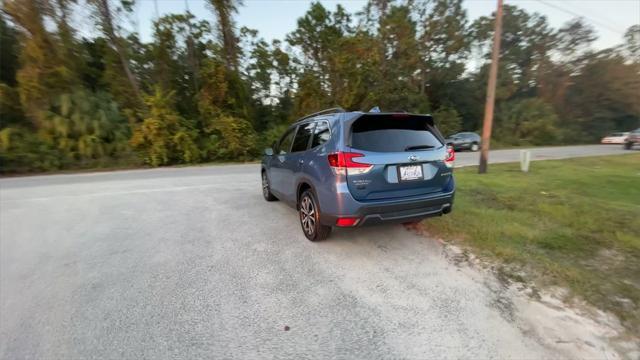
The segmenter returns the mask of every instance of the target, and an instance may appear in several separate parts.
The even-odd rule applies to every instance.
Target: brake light
[[[357,175],[364,174],[368,172],[373,168],[373,164],[366,164],[355,161],[354,159],[360,157],[364,157],[364,155],[359,153],[351,152],[336,152],[328,155],[328,161],[330,166],[335,174],[340,174]]]
[[[455,153],[453,148],[451,147],[447,147],[446,156],[444,160],[446,166],[449,167],[453,167],[453,166],[455,159]]]
[[[344,218],[338,218],[336,222],[336,226],[341,227],[350,227],[354,226],[358,223],[359,219],[359,218],[350,217],[346,217]]]

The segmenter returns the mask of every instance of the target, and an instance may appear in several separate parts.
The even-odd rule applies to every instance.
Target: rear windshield
[[[437,148],[443,145],[441,141],[434,135],[426,117],[394,117],[390,115],[378,115],[368,116],[364,115],[352,124],[351,147],[365,151],[384,152],[422,151]]]

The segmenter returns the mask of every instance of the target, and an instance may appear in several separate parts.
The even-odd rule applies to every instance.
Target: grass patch
[[[488,175],[478,175],[475,167],[456,170],[457,190],[454,211],[448,216],[428,220],[422,224],[431,233],[463,244],[475,249],[478,254],[507,263],[509,268],[526,269],[530,280],[541,286],[557,285],[566,287],[592,304],[617,315],[628,329],[640,329],[640,154],[533,162],[529,173],[519,172],[519,164],[491,165]],[[520,272],[513,271],[513,280],[521,281]]]

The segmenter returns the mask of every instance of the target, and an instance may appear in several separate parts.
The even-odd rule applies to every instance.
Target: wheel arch
[[[303,178],[298,183],[296,189],[296,209],[299,209],[300,198],[302,194],[305,190],[311,190],[314,195],[316,199],[316,205],[319,209],[320,210],[319,200],[317,197],[317,192],[314,187],[312,183],[308,180]]]

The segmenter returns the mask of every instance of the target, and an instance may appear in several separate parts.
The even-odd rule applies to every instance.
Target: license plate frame
[[[419,181],[424,179],[424,174],[422,164],[413,164],[409,165],[397,165],[398,182],[408,182]]]

